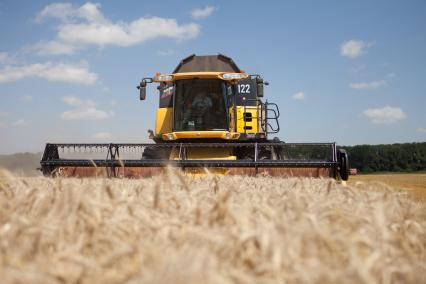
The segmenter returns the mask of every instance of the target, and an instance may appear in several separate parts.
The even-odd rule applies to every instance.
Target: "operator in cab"
[[[184,124],[186,124],[188,130],[206,130],[208,126],[209,112],[210,114],[213,104],[211,97],[207,95],[205,91],[199,91],[192,101],[188,103],[185,109],[184,118]]]

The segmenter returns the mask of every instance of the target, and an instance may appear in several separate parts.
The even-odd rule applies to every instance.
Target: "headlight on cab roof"
[[[167,74],[161,74],[157,73],[155,77],[154,76],[153,81],[158,82],[169,82],[173,81],[173,75]]]
[[[220,76],[223,80],[237,80],[246,79],[248,76],[248,74],[244,73],[225,73]]]

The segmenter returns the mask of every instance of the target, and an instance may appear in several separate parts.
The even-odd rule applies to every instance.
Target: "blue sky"
[[[154,86],[149,87],[147,101],[139,102],[136,87],[142,77],[152,76],[157,72],[170,73],[181,59],[193,53],[202,55],[222,53],[231,57],[245,72],[262,74],[271,84],[266,89],[266,98],[279,104],[281,112],[279,138],[289,142],[322,142],[335,141],[343,145],[388,143],[426,141],[426,16],[426,1],[209,1],[135,1],[71,2],[37,1],[0,1],[0,153],[31,151],[42,151],[45,142],[148,142],[146,131],[154,128],[155,111],[158,106],[158,95]]]

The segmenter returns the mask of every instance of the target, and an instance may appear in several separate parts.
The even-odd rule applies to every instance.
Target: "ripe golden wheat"
[[[187,177],[172,172],[160,177],[133,180],[125,179],[79,179],[21,178],[0,171],[0,283],[361,283],[426,283],[426,210],[424,204],[414,202],[402,193],[398,193],[380,184],[358,184],[353,187],[346,187],[327,179],[252,177]]]

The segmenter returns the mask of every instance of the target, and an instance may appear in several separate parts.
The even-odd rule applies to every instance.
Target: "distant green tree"
[[[368,173],[381,171],[398,172],[426,171],[426,142],[420,143],[389,144],[373,145],[367,145],[345,146],[340,147],[347,150],[349,156],[350,166],[352,168],[357,168],[359,172]]]

